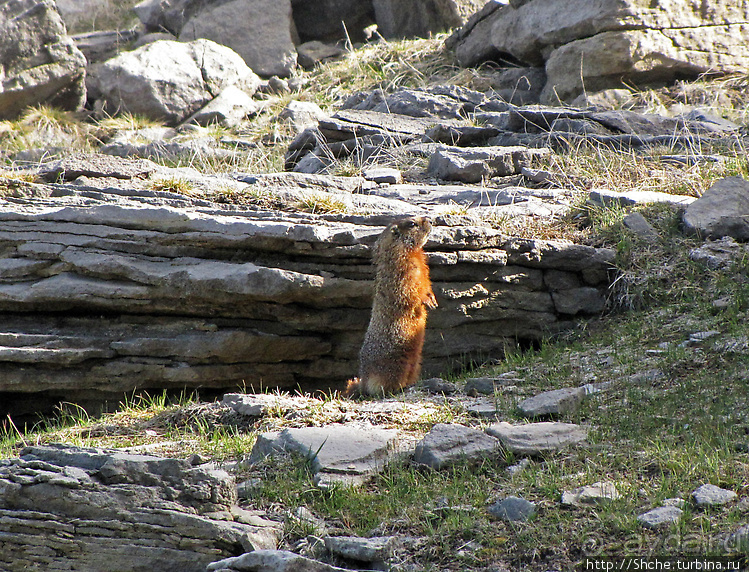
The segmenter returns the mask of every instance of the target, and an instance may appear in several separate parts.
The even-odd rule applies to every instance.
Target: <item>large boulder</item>
[[[125,52],[99,66],[93,83],[104,108],[108,113],[127,112],[140,115],[175,125],[192,114],[215,98],[228,86],[237,86],[252,95],[259,85],[259,79],[236,53],[209,40],[200,39],[193,42],[160,41],[149,44],[131,52]]]
[[[694,3],[653,3],[642,0],[528,0],[484,11],[483,17],[471,19],[466,28],[454,36],[450,43],[466,65],[503,55],[533,66],[546,65],[548,80],[542,101],[548,103],[573,100],[582,93],[632,85],[660,84],[682,78],[697,77],[703,74],[722,74],[747,71],[749,64],[749,29],[745,24],[749,17],[749,7],[741,0],[729,0],[708,6]]]
[[[296,66],[297,56],[293,40],[294,34],[290,0],[231,0],[220,2],[205,2],[205,6],[186,20],[179,34],[179,40],[190,41],[200,38],[209,39],[231,48],[242,57],[250,68],[259,75],[269,77],[274,75],[288,77]]]
[[[49,0],[11,0],[0,3],[0,119],[13,119],[29,106],[47,104],[66,110],[75,110],[81,107],[85,98],[85,87],[84,83],[86,60],[67,35],[65,27],[53,1]]]

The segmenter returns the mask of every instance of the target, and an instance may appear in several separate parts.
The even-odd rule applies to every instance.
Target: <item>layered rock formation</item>
[[[257,210],[147,189],[142,179],[157,167],[147,161],[114,160],[109,165],[77,159],[50,166],[40,175],[53,180],[78,179],[72,183],[15,185],[0,203],[0,311],[2,318],[0,357],[0,392],[31,396],[39,404],[47,397],[82,401],[109,398],[142,388],[334,388],[357,372],[357,354],[369,318],[372,274],[369,250],[386,223],[403,211],[406,202],[350,192],[365,185],[364,180],[297,175],[237,176],[237,191],[252,195],[294,191],[350,199],[351,213],[323,215]],[[521,340],[535,340],[570,325],[572,319],[602,311],[613,252],[562,242],[510,238],[470,217],[440,215],[426,246],[440,308],[430,314],[425,352],[425,371],[444,371],[478,357],[501,356],[504,348]],[[441,188],[400,186],[415,196],[425,193],[428,202],[409,206],[412,212],[430,214],[429,195]],[[367,193],[398,191],[399,185],[370,186]],[[22,401],[2,400],[17,413],[24,408]]]
[[[22,451],[20,458],[0,461],[0,567],[9,572],[20,572],[32,569],[96,572],[115,569],[122,572],[172,569],[189,572],[202,572],[212,561],[250,551],[276,548],[281,529],[277,524],[236,506],[236,489],[233,477],[221,470],[192,466],[185,460],[138,455],[120,452],[58,445],[29,447]]]

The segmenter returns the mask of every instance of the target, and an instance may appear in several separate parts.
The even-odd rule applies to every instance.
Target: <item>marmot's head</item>
[[[414,250],[423,246],[425,243],[432,226],[428,218],[424,217],[413,217],[391,223],[382,234],[377,241],[377,248],[387,250],[393,248],[400,248],[408,250]]]

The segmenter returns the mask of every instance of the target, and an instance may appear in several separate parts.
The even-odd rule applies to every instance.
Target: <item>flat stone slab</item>
[[[254,417],[262,417],[266,415],[272,410],[292,410],[298,407],[300,403],[298,399],[284,397],[279,395],[267,394],[225,394],[222,399],[222,404],[231,408],[239,414]]]
[[[208,564],[207,572],[221,571],[254,572],[349,572],[348,570],[313,560],[292,552],[280,550],[258,550],[246,553],[240,556],[228,558]]]
[[[680,508],[673,506],[665,506],[663,507],[659,507],[638,516],[637,518],[646,528],[656,528],[674,523],[678,521],[684,512]]]
[[[589,199],[595,204],[606,206],[617,205],[626,206],[630,206],[653,203],[667,203],[679,206],[685,206],[690,204],[697,200],[695,197],[680,195],[676,195],[654,191],[637,191],[619,192],[606,189],[594,189],[590,191]]]
[[[586,393],[583,387],[566,388],[544,392],[535,396],[525,399],[518,404],[518,408],[523,415],[527,417],[534,417],[550,415],[559,415],[576,411],[582,402]]]
[[[560,502],[564,505],[572,506],[593,505],[611,500],[615,500],[621,497],[614,482],[599,482],[593,484],[580,487],[571,491],[564,491]]]
[[[495,517],[510,522],[523,521],[527,520],[536,513],[536,504],[520,497],[510,496],[492,505],[488,508],[488,512]]]
[[[498,438],[504,447],[513,453],[528,455],[537,455],[562,449],[570,446],[583,444],[587,436],[587,429],[578,425],[559,422],[544,422],[515,425],[505,422],[499,422],[485,429],[488,434]]]
[[[495,455],[499,452],[500,442],[481,431],[457,424],[436,424],[424,438],[417,444],[413,459],[415,463],[438,469],[463,461],[467,462],[474,461]]]
[[[353,476],[367,476],[382,469],[391,456],[399,441],[399,431],[374,427],[367,427],[344,425],[328,425],[324,427],[289,428],[277,433],[266,433],[259,437],[251,454],[251,459],[255,460],[278,451],[285,451],[301,455],[311,460],[313,472],[324,474],[323,479],[327,482],[325,475],[335,478],[336,475]]]
[[[731,502],[737,498],[737,494],[733,491],[721,488],[711,484],[704,484],[691,493],[695,502],[698,507],[718,506]]]
[[[749,240],[749,225],[747,221],[749,210],[749,182],[740,177],[727,177],[716,182],[698,199],[692,202],[686,209],[683,215],[683,221],[687,232],[703,237],[718,238],[729,236],[741,241]]]
[[[333,554],[349,560],[353,560],[361,562],[381,562],[386,560],[392,556],[397,540],[394,536],[365,538],[349,536],[341,536],[333,537],[329,536],[324,539],[327,550]]]

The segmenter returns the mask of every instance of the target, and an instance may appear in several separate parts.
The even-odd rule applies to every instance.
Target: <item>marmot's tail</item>
[[[344,397],[359,397],[363,394],[361,381],[357,376],[347,381],[346,389],[342,392]]]

